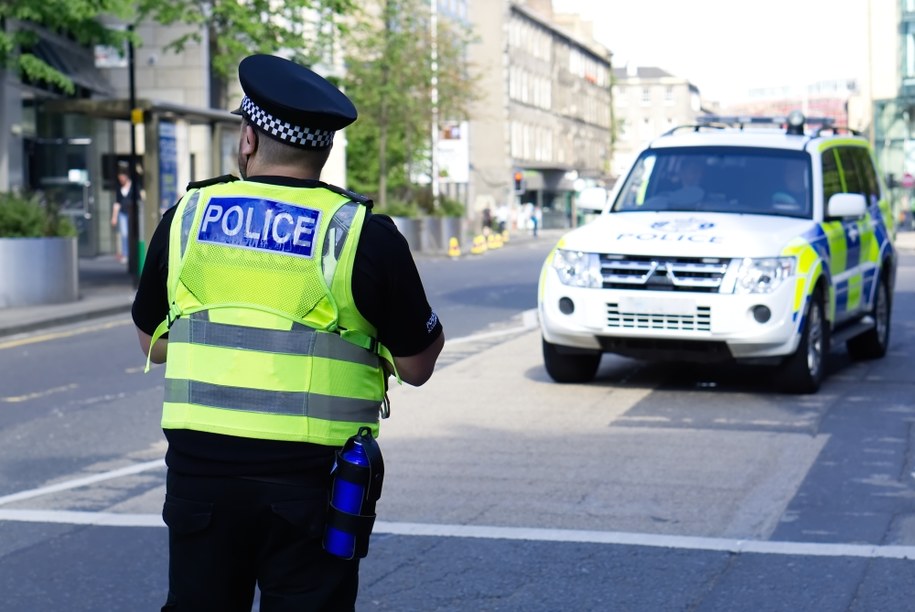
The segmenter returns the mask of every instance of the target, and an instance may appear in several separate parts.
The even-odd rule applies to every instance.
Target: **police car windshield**
[[[642,154],[620,190],[612,208],[614,212],[637,211],[696,211],[785,216],[803,218],[811,218],[810,166],[807,156],[801,152],[761,148],[735,147],[691,147],[649,150]]]

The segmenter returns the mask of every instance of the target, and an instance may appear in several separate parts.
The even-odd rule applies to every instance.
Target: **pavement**
[[[118,262],[114,256],[102,256],[94,258],[79,258],[79,300],[73,302],[12,308],[0,308],[0,337],[29,332],[57,325],[67,324],[122,313],[128,316],[135,294],[134,279],[127,272],[126,265]],[[902,251],[915,254],[915,231],[898,231],[896,245]],[[506,246],[521,243],[531,238],[523,232],[513,236]],[[419,256],[438,256],[420,254]]]
[[[135,282],[133,276],[128,274],[126,264],[119,263],[114,255],[104,255],[99,257],[79,259],[79,300],[71,302],[11,308],[0,308],[0,337],[30,332],[58,325],[63,325],[122,313],[128,317],[135,294]],[[512,234],[505,247],[524,242],[532,239],[529,233],[519,231]],[[558,239],[564,230],[546,230],[541,239]],[[447,257],[447,254],[416,253],[414,257]],[[486,256],[482,255],[471,255],[466,249],[461,256]]]
[[[79,257],[79,299],[71,302],[8,308],[0,308],[0,337],[29,332],[48,327],[78,322],[90,319],[122,313],[129,313],[135,292],[133,275],[128,274],[126,264],[120,263],[114,255],[107,255],[93,258]]]

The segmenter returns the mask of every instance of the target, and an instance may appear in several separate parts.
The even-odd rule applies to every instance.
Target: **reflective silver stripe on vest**
[[[181,222],[181,238],[180,247],[182,256],[184,255],[187,247],[189,235],[196,211],[198,201],[199,201],[200,194],[199,189],[192,194],[184,210]]]
[[[256,413],[309,417],[333,421],[364,423],[375,423],[379,417],[380,402],[372,400],[364,400],[329,396],[311,393],[270,391],[218,385],[196,381],[165,379],[165,403],[187,403],[224,409],[237,410]]]
[[[379,358],[373,353],[344,340],[336,334],[317,331],[303,324],[294,324],[291,330],[273,330],[210,322],[204,311],[180,317],[171,325],[168,338],[173,342],[182,342],[200,345],[298,355],[311,355],[373,367],[380,367]]]

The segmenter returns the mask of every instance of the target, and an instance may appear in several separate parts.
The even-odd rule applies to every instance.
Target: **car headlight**
[[[602,286],[602,277],[600,271],[600,262],[597,254],[571,250],[557,249],[553,255],[552,266],[557,272],[560,280],[563,284],[576,287],[583,287],[598,288]]]
[[[778,258],[766,258],[756,259],[746,258],[739,262],[739,266],[734,292],[748,294],[758,293],[770,293],[774,291],[788,278],[794,275],[795,269],[795,257],[780,257]]]

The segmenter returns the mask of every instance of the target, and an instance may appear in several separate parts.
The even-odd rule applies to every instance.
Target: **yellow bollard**
[[[458,257],[461,255],[461,251],[459,243],[457,237],[451,237],[449,243],[448,255],[451,257]]]
[[[471,254],[481,254],[487,251],[487,247],[486,240],[483,235],[478,235],[474,237],[473,242],[471,249]]]

